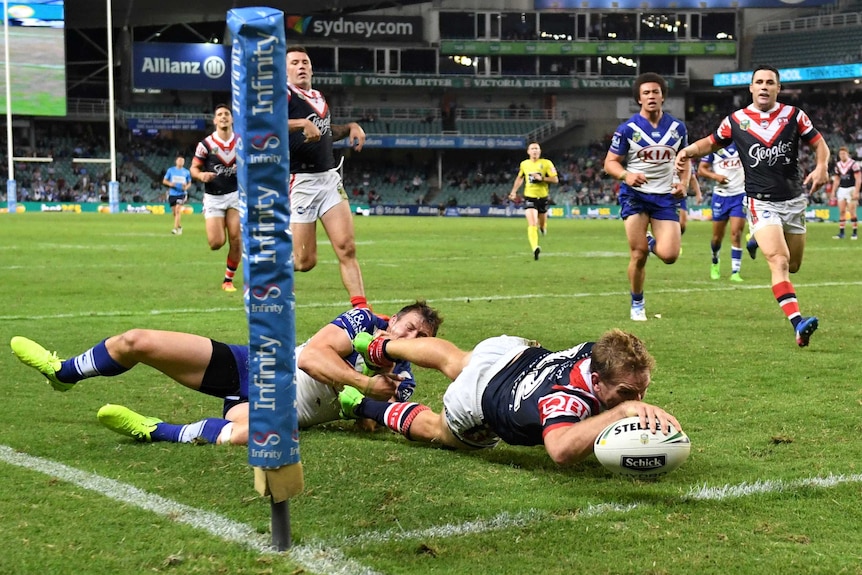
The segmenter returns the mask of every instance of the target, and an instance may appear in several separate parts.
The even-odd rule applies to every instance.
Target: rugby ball
[[[642,428],[638,415],[619,420],[606,427],[598,436],[594,443],[594,453],[599,462],[612,473],[643,478],[654,478],[662,476],[674,470],[684,463],[690,454],[690,438],[683,432],[672,429],[668,435],[659,431],[654,434],[647,428]]]

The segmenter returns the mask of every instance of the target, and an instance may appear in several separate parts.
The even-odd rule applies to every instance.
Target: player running
[[[839,149],[839,159],[834,169],[832,190],[837,202],[839,214],[839,233],[832,239],[843,239],[845,235],[846,218],[848,211],[851,218],[852,231],[851,240],[857,240],[858,225],[857,212],[860,190],[860,184],[862,184],[862,172],[857,162],[851,158],[847,147],[842,145]]]
[[[205,186],[203,209],[206,225],[207,239],[211,250],[219,250],[227,241],[228,252],[224,277],[220,288],[227,292],[237,292],[233,280],[240,262],[242,249],[240,205],[236,167],[238,137],[233,130],[233,121],[231,109],[227,104],[216,104],[213,119],[216,130],[198,143],[190,171],[192,178],[203,182]]]
[[[619,195],[620,215],[623,220],[630,251],[630,259],[627,271],[630,284],[631,304],[630,319],[634,321],[647,321],[644,293],[646,263],[650,252],[667,264],[673,264],[679,256],[681,236],[680,217],[680,203],[686,196],[692,169],[691,164],[675,166],[674,159],[676,152],[688,143],[686,127],[683,122],[664,112],[662,107],[668,92],[667,83],[663,77],[654,73],[644,73],[637,77],[633,86],[634,99],[640,106],[640,111],[616,129],[604,163],[604,172],[621,181]]]
[[[743,282],[740,274],[742,258],[741,240],[745,224],[744,189],[744,173],[738,150],[735,144],[731,144],[725,148],[720,149],[701,158],[698,168],[698,175],[716,181],[712,197],[712,237],[711,244],[712,260],[709,277],[713,280],[720,280],[720,253],[728,222],[731,226],[731,273],[730,280],[734,282]]]
[[[818,318],[802,316],[794,286],[788,276],[801,268],[806,238],[805,210],[808,204],[806,186],[810,186],[808,192],[814,192],[827,182],[830,151],[822,135],[813,125],[808,115],[800,108],[776,102],[781,88],[779,73],[775,67],[763,65],[753,71],[750,88],[753,103],[726,116],[714,133],[681,149],[676,158],[677,166],[687,165],[691,160],[735,143],[740,151],[744,170],[748,221],[751,233],[764,255],[770,268],[773,295],[794,329],[798,347],[806,347],[818,326]],[[816,168],[803,179],[798,161],[800,139],[815,151]]]

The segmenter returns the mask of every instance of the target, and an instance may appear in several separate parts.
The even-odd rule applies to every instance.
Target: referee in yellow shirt
[[[550,160],[541,158],[541,146],[536,142],[530,142],[527,149],[529,158],[520,163],[519,171],[509,196],[509,200],[515,200],[519,189],[526,179],[524,192],[525,208],[525,214],[528,226],[527,231],[528,238],[534,259],[538,260],[541,249],[538,243],[538,233],[545,234],[547,225],[547,212],[549,197],[549,183],[557,184],[559,180],[555,166]]]

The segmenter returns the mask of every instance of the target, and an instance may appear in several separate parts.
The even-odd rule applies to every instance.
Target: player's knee
[[[119,339],[121,347],[124,353],[136,356],[146,355],[153,350],[156,344],[156,339],[149,330],[141,329],[132,329],[120,335]]]
[[[208,243],[211,250],[214,251],[221,249],[225,242],[223,239],[220,241],[216,239],[208,239]]]
[[[316,265],[316,257],[312,256],[301,256],[301,257],[294,253],[294,270],[297,272],[306,272],[312,270]]]
[[[353,241],[332,245],[340,262],[354,260],[356,257],[356,249],[355,244]]]

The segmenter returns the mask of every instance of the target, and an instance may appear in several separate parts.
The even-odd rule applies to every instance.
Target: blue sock
[[[631,301],[632,307],[644,307],[644,295],[642,292],[637,294],[631,291]]]
[[[166,441],[178,443],[192,443],[198,440],[203,440],[211,444],[216,444],[219,435],[226,425],[232,423],[228,420],[217,418],[208,418],[197,422],[184,425],[180,424],[161,423],[157,424],[156,428],[151,434],[152,441]]]
[[[116,362],[109,354],[106,347],[106,339],[78,356],[64,361],[61,368],[56,375],[61,382],[74,383],[83,379],[99,376],[114,376],[125,372],[129,369]]]
[[[648,251],[651,253],[655,253],[655,248],[656,242],[655,237],[649,235],[648,240]]]
[[[371,419],[382,425],[386,425],[385,413],[387,409],[391,404],[388,402],[370,399],[366,397],[357,405],[354,411],[354,414],[360,417]]]
[[[715,264],[719,263],[719,255],[721,248],[721,242],[711,242],[712,258],[712,263]]]

